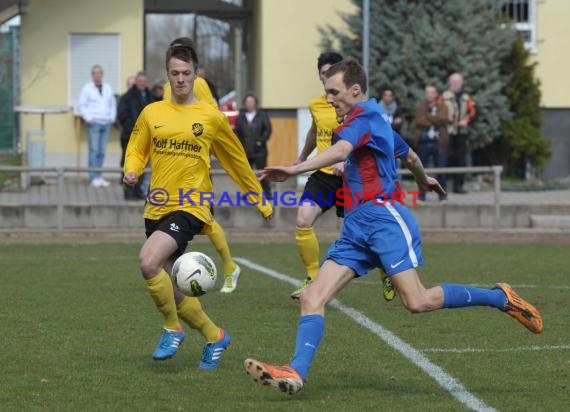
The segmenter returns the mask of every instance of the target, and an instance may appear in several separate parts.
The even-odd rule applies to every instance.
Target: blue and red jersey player
[[[316,278],[300,296],[301,316],[298,326],[295,352],[289,365],[274,365],[254,359],[245,359],[244,367],[257,383],[275,387],[292,395],[302,389],[307,380],[308,372],[324,332],[325,318],[325,305],[345,286],[353,279],[363,276],[374,267],[383,268],[390,277],[405,308],[414,313],[471,306],[487,306],[496,308],[512,316],[532,332],[539,334],[543,330],[542,319],[536,308],[516,294],[508,284],[501,283],[490,289],[447,283],[429,288],[424,287],[415,268],[423,263],[420,235],[415,219],[406,207],[398,202],[385,202],[382,196],[390,196],[400,191],[394,159],[394,136],[383,111],[375,101],[366,99],[366,76],[361,66],[355,60],[344,60],[331,66],[325,74],[327,101],[334,106],[338,116],[348,116],[343,125],[336,130],[335,142],[331,147],[309,160],[292,166],[266,168],[260,177],[276,181],[283,181],[289,177],[345,160],[344,178],[347,189],[352,192],[382,192],[379,196],[358,202],[345,211],[345,220],[340,239],[332,244]],[[414,163],[406,165],[412,172],[420,189],[446,193],[435,179],[428,176],[417,158]]]

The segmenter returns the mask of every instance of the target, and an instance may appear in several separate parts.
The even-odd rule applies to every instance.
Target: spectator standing
[[[152,86],[151,91],[154,101],[160,101],[164,99],[164,95],[165,91],[164,90],[164,86],[162,82],[157,82]]]
[[[143,108],[155,100],[148,86],[148,76],[142,71],[135,76],[135,83],[121,98],[119,102],[118,113],[118,121],[121,127],[121,144],[123,151],[121,162],[121,167],[124,166],[125,153],[134,126],[137,119]],[[124,195],[126,200],[145,199],[148,185],[148,179],[145,179],[146,172],[133,187],[125,187]]]
[[[453,167],[464,167],[466,163],[467,137],[469,124],[475,119],[476,111],[474,100],[463,89],[463,76],[459,73],[453,73],[449,78],[449,89],[443,93],[443,99],[447,107],[448,111],[449,155],[449,165]],[[465,173],[453,175],[453,192],[461,194],[467,193],[464,187]]]
[[[88,141],[88,167],[98,168],[103,166],[106,149],[111,129],[116,117],[116,99],[110,86],[102,81],[103,77],[103,68],[99,65],[93,65],[91,72],[92,80],[83,86],[79,96],[78,105],[78,111],[85,123],[87,131]],[[89,174],[91,185],[97,188],[110,186],[109,182],[103,178],[101,172],[93,172]]]
[[[236,121],[236,126],[234,131],[240,140],[245,150],[249,162],[252,167],[258,170],[263,170],[267,165],[267,143],[272,132],[272,126],[269,117],[265,111],[258,109],[258,99],[253,93],[247,93],[243,101],[245,109],[240,114]],[[269,182],[263,180],[261,183],[266,196],[271,197],[271,192]]]
[[[402,124],[402,119],[401,110],[397,102],[396,102],[393,89],[388,87],[383,90],[382,95],[379,101],[380,106],[383,107],[387,114],[388,114],[389,120],[393,130],[399,132],[401,128]]]
[[[447,129],[448,121],[448,113],[446,104],[438,98],[438,92],[436,87],[432,85],[428,85],[425,89],[425,101],[420,103],[416,106],[415,117],[415,131],[414,136],[415,144],[418,150],[418,154],[423,165],[427,168],[431,159],[433,162],[434,167],[442,168],[447,167],[448,133]],[[446,175],[441,175],[436,177],[445,191],[446,186]],[[426,195],[426,191],[420,191],[419,200],[425,201]],[[446,200],[446,194],[439,194],[440,201]]]

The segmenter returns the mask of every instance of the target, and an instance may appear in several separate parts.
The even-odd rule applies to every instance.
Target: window
[[[503,14],[509,18],[514,22],[515,27],[522,36],[526,49],[532,52],[537,52],[536,29],[536,0],[508,0],[503,3],[502,10]]]
[[[109,84],[115,94],[118,94],[120,90],[120,36],[117,34],[70,34],[69,39],[69,64],[68,87],[68,97],[69,105],[75,108],[81,90],[84,85],[91,80],[91,70],[94,65],[100,65],[103,69],[103,82]]]

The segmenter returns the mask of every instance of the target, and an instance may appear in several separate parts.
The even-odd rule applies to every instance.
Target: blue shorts
[[[384,205],[375,204],[369,201],[349,213],[345,218],[344,224],[340,239],[334,242],[329,249],[325,260],[329,259],[341,265],[348,266],[359,276],[363,276],[374,268],[379,267],[389,276],[390,276],[424,264],[421,246],[421,237],[418,226],[411,212],[405,207],[396,202],[394,206],[388,202]]]

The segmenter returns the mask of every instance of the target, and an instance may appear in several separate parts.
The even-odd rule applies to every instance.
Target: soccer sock
[[[297,332],[296,347],[294,355],[290,365],[301,377],[305,382],[310,367],[317,349],[319,345],[324,332],[325,320],[322,315],[305,315],[300,318]]]
[[[220,328],[216,326],[203,310],[199,299],[194,297],[185,296],[181,302],[177,306],[177,312],[179,317],[192,328],[200,332],[207,342],[214,342],[220,339]]]
[[[236,269],[236,265],[232,258],[226,238],[225,233],[223,229],[215,219],[212,224],[212,231],[208,236],[223,261],[224,274],[232,274],[235,269]]]
[[[499,289],[486,289],[457,284],[443,284],[441,285],[444,295],[444,308],[457,308],[471,306],[491,306],[503,310],[507,300],[505,293]]]
[[[302,260],[307,272],[308,276],[311,280],[315,279],[319,268],[319,244],[315,233],[313,227],[304,228],[302,227],[296,227],[296,244]]]
[[[171,330],[179,330],[181,326],[178,320],[172,282],[165,270],[161,270],[159,274],[150,279],[146,280],[148,290],[158,309],[164,316],[164,328]]]

